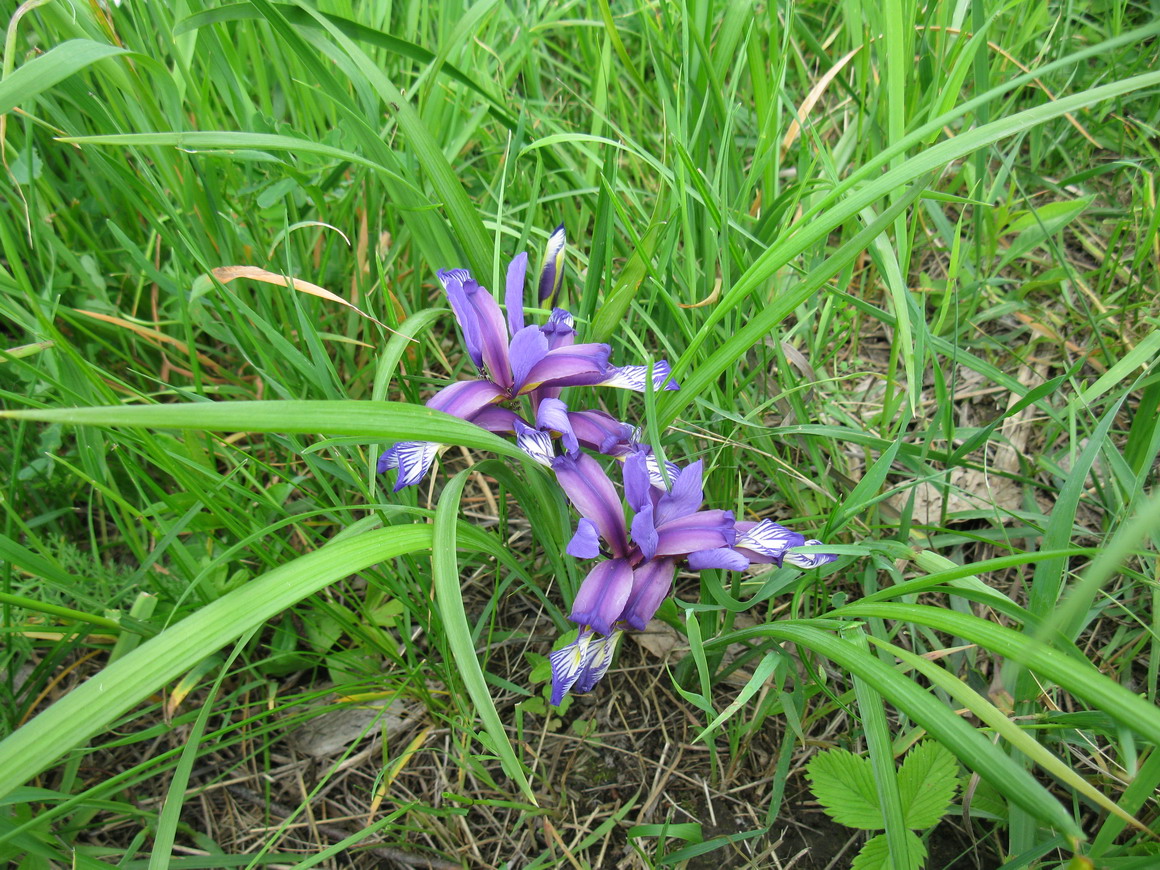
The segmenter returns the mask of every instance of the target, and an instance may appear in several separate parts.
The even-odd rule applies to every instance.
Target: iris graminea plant
[[[479,378],[446,385],[427,401],[427,406],[457,416],[493,432],[513,435],[519,447],[540,463],[552,469],[563,492],[581,517],[565,552],[580,559],[600,558],[582,583],[568,618],[580,628],[575,640],[552,653],[552,704],[559,705],[567,693],[588,693],[607,672],[624,629],[643,630],[670,591],[677,568],[743,570],[756,563],[790,564],[809,569],[837,559],[829,553],[794,553],[794,547],[821,545],[771,521],[736,521],[731,511],[703,509],[702,463],[666,464],[664,471],[649,447],[640,443],[640,429],[597,409],[571,411],[560,396],[568,386],[609,386],[644,392],[650,380],[655,390],[678,390],[668,362],[617,367],[610,364],[611,347],[604,343],[577,344],[572,314],[555,306],[542,326],[525,324],[523,304],[527,269],[527,253],[520,253],[509,265],[505,289],[506,319],[494,297],[464,268],[438,272]],[[397,470],[396,490],[420,482],[432,465],[439,445],[427,442],[398,442],[379,457],[377,471]],[[539,302],[552,306],[562,282],[565,234],[561,225],[550,237],[539,282]],[[601,463],[584,450],[619,460],[624,500]],[[632,518],[626,521],[625,501]]]

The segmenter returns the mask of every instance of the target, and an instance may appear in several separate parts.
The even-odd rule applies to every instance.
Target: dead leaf
[[[247,278],[269,284],[285,287],[346,306],[389,332],[395,331],[348,301],[326,289],[305,280],[283,276],[258,267],[248,266],[226,266],[213,269],[212,274],[221,284],[226,284],[238,278]]]

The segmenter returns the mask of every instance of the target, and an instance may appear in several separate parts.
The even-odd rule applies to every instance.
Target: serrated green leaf
[[[835,748],[820,753],[807,764],[807,773],[814,795],[828,815],[836,821],[849,827],[867,830],[879,830],[883,828],[883,816],[878,803],[877,790],[869,761],[847,750]]]
[[[886,834],[877,835],[866,842],[851,864],[851,870],[913,870],[919,870],[924,864],[927,852],[926,848],[921,839],[911,831],[907,830],[905,836],[909,847],[908,851],[909,861],[901,863],[892,863]]]
[[[911,829],[925,829],[937,824],[946,813],[955,795],[958,786],[956,758],[945,747],[934,741],[926,740],[909,752],[898,773],[899,792],[907,827]]]

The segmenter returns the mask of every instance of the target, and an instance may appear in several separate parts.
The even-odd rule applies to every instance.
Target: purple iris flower
[[[598,461],[580,452],[556,458],[552,463],[560,486],[582,517],[565,551],[578,558],[594,558],[604,553],[611,557],[597,563],[580,586],[569,619],[582,627],[577,640],[552,654],[553,680],[552,704],[558,704],[568,691],[589,691],[606,671],[617,639],[625,627],[643,630],[669,592],[678,563],[694,552],[721,551],[720,558],[742,568],[749,564],[746,557],[732,549],[738,539],[732,512],[700,509],[703,498],[701,461],[693,463],[674,476],[671,491],[652,485],[647,454],[639,451],[625,458],[623,465],[624,495],[634,515],[627,524],[621,499]]]
[[[573,316],[562,308],[553,309],[545,325],[525,325],[523,306],[528,256],[521,252],[509,265],[505,287],[506,319],[494,297],[465,269],[444,270],[437,273],[462,332],[465,349],[480,375],[478,379],[454,383],[436,393],[425,405],[461,418],[494,432],[521,432],[519,425],[528,426],[509,406],[527,394],[535,411],[547,399],[555,399],[566,386],[609,386],[645,391],[649,368],[645,366],[609,366],[610,346],[602,343],[576,344]],[[399,472],[395,490],[421,481],[435,457],[438,445],[425,442],[400,442],[381,454],[376,467],[380,473],[395,467]],[[563,227],[552,234],[540,283],[541,294],[546,286],[553,297],[562,280]],[[651,366],[653,388],[669,390],[678,388],[666,360]]]

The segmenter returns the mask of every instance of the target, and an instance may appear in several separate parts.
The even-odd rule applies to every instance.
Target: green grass
[[[0,468],[0,857],[18,866],[374,866],[396,848],[455,866],[607,866],[633,852],[643,866],[773,866],[787,822],[811,823],[803,764],[823,745],[863,753],[877,771],[891,867],[910,867],[895,771],[913,744],[933,737],[960,759],[965,795],[927,842],[930,868],[956,817],[984,865],[1142,867],[1155,857],[1160,763],[1157,456],[1160,452],[1159,78],[1155,10],[1143,4],[1013,7],[997,4],[511,3],[249,3],[28,4],[8,25],[0,84],[4,171],[0,173]],[[779,520],[835,546],[842,558],[832,568],[683,576],[659,615],[685,657],[663,661],[630,643],[591,699],[546,707],[544,662],[586,568],[562,553],[573,520],[550,477],[501,439],[418,407],[437,385],[470,372],[434,271],[464,265],[496,289],[513,254],[538,251],[559,222],[570,238],[562,302],[618,362],[671,359],[683,388],[654,396],[579,394],[649,428],[647,438],[677,462],[706,460],[708,505]],[[414,712],[411,732],[370,715],[345,752],[305,770],[294,761],[298,726],[393,698]],[[372,470],[378,451],[399,437],[449,443],[439,474],[397,495]],[[246,277],[221,284],[212,271],[246,265],[317,284],[358,308]]]

